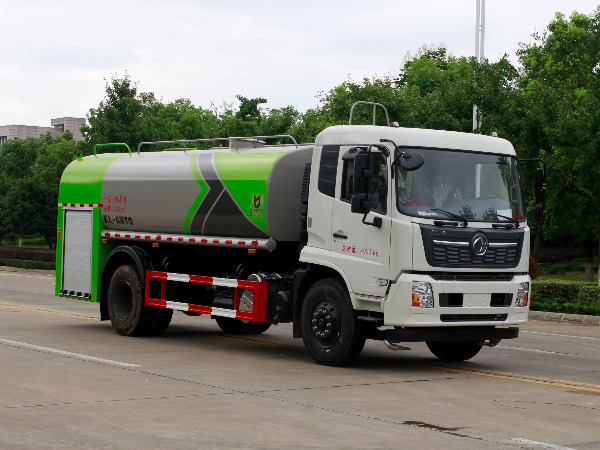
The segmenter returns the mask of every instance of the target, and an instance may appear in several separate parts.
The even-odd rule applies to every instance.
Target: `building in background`
[[[25,139],[30,138],[40,139],[40,135],[50,132],[53,138],[67,130],[71,131],[75,140],[83,140],[83,136],[80,129],[85,123],[85,118],[63,117],[51,119],[51,127],[46,127],[22,125],[10,125],[0,126],[0,147],[8,140],[15,138]]]

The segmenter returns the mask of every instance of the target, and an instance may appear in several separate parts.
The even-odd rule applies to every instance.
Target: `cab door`
[[[363,223],[363,214],[351,213],[351,198],[353,194],[353,178],[354,160],[343,157],[348,148],[341,148],[338,164],[338,180],[335,197],[333,201],[331,254],[333,263],[347,275],[353,293],[365,296],[383,297],[386,293],[389,276],[390,243],[391,233],[391,211],[392,201],[389,164],[388,158],[378,151],[371,151],[371,166],[373,170],[373,176],[369,184],[368,198],[371,209],[364,220],[371,223],[375,217],[381,218],[381,227],[370,225]]]

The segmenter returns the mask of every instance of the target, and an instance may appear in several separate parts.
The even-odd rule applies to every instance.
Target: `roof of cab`
[[[510,142],[502,138],[459,132],[412,128],[390,127],[367,125],[340,125],[326,128],[317,136],[315,145],[359,145],[380,144],[380,138],[392,140],[399,146],[434,148],[456,150],[464,150],[511,155],[515,155],[515,150]]]

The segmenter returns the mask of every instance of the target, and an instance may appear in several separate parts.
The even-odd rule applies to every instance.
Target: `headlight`
[[[431,284],[427,282],[413,282],[412,289],[412,306],[422,308],[433,308],[434,306],[433,292]]]
[[[522,282],[524,283],[520,283],[518,288],[515,306],[520,307],[527,307],[528,305],[529,283],[530,282]]]

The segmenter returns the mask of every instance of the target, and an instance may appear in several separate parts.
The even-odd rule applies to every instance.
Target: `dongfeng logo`
[[[478,256],[483,256],[486,252],[489,244],[487,236],[483,233],[480,232],[475,234],[471,239],[470,243],[470,247],[473,255]]]

